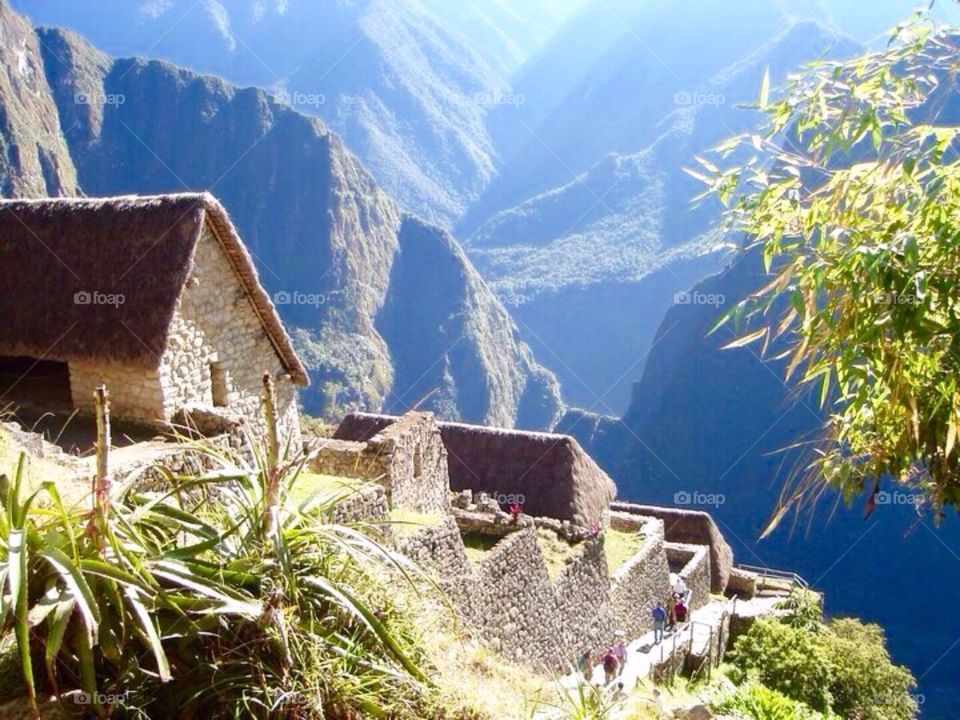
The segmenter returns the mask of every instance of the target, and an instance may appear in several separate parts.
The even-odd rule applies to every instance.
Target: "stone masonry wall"
[[[666,540],[670,542],[704,545],[710,547],[711,588],[713,592],[721,593],[725,591],[733,565],[733,552],[711,516],[705,512],[679,508],[672,508],[617,502],[611,503],[611,511],[655,517],[663,520]]]
[[[711,582],[710,561],[709,550],[706,546],[675,543],[666,543],[664,548],[667,560],[671,567],[675,566],[681,568],[678,573],[692,593],[692,600],[690,609],[694,610],[707,604],[710,600]]]
[[[207,224],[197,244],[191,276],[186,283],[171,324],[167,347],[161,360],[159,372],[163,395],[163,419],[170,419],[180,407],[193,404],[214,405],[211,363],[220,362],[225,364],[227,392],[226,406],[246,419],[256,433],[264,429],[261,411],[262,374],[268,371],[275,379],[278,413],[283,440],[298,449],[301,441],[295,386],[287,374],[264,328],[223,250]]]
[[[642,525],[634,531],[644,532],[646,538],[639,551],[614,572],[611,584],[611,600],[615,620],[619,628],[625,631],[628,637],[638,637],[653,628],[651,609],[657,601],[665,601],[670,592],[668,563],[664,550],[664,532],[662,522],[652,518],[638,518]],[[617,521],[611,513],[611,526]],[[616,529],[625,530],[621,523]]]
[[[367,443],[329,439],[324,439],[312,450],[313,454],[310,460],[310,469],[315,472],[332,476],[363,480],[385,485],[390,469],[390,459],[384,452],[370,452]]]
[[[446,451],[437,422],[431,413],[410,412],[368,441],[369,451],[389,457],[388,485],[391,507],[416,510],[422,512],[445,512],[449,506],[449,480]]]
[[[650,519],[649,537],[638,553],[610,578],[602,534],[572,545],[570,555],[557,576],[552,580],[536,537],[547,529],[529,523],[518,525],[498,541],[474,567],[466,557],[461,534],[453,518],[448,517],[440,524],[398,541],[398,550],[432,572],[440,585],[448,594],[459,614],[475,635],[512,660],[565,670],[585,648],[599,652],[613,644],[616,630],[639,634],[651,626],[650,607],[655,598],[665,599],[669,590],[667,562],[663,550],[662,524]]]
[[[93,392],[98,385],[105,384],[110,394],[112,412],[115,417],[147,424],[157,424],[165,419],[161,380],[158,371],[108,363],[69,362],[69,369],[72,406],[87,415],[94,413]]]
[[[449,508],[449,487],[446,452],[438,425],[431,413],[409,413],[402,418],[384,428],[365,441],[335,439],[325,440],[318,445],[311,461],[311,469],[315,472],[376,482],[386,487],[391,508],[408,509],[426,513],[446,513]]]

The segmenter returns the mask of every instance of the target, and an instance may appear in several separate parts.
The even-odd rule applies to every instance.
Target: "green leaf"
[[[38,555],[47,561],[57,572],[75,599],[89,637],[89,643],[91,647],[96,645],[97,632],[101,618],[95,595],[80,570],[66,554],[55,548],[47,548],[39,551]]]
[[[770,71],[768,66],[764,72],[760,90],[759,105],[762,110],[766,110],[769,104],[770,82]]]
[[[727,344],[722,346],[722,349],[734,349],[746,346],[764,337],[768,332],[768,328],[765,327],[736,339]]]
[[[127,586],[124,592],[126,597],[139,621],[139,626],[146,636],[157,663],[159,676],[162,682],[168,682],[171,678],[169,663],[158,632],[148,611],[139,596],[139,590],[132,586]]]

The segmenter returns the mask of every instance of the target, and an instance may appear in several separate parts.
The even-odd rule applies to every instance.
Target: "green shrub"
[[[907,669],[893,664],[886,648],[883,630],[877,625],[861,623],[858,619],[832,619],[823,638],[828,657],[833,667],[833,681],[830,688],[834,698],[833,707],[840,716],[862,720],[909,720],[917,715],[918,706],[911,692],[915,685],[914,678]]]
[[[755,678],[764,685],[821,712],[829,710],[832,698],[829,689],[833,679],[832,668],[828,655],[817,634],[801,628],[796,628],[774,618],[760,618],[753,623],[747,633],[738,638],[734,645],[732,660],[742,678],[749,677]]]
[[[776,603],[776,608],[782,611],[781,620],[792,627],[808,630],[812,632],[818,632],[823,629],[823,615],[821,606],[817,597],[814,593],[797,589],[786,598]]]
[[[822,720],[827,717],[798,701],[756,682],[750,682],[736,689],[736,691],[711,704],[711,707],[715,712],[734,715],[752,720]]]

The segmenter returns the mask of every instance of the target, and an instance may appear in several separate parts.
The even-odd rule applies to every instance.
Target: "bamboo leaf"
[[[758,340],[766,335],[768,331],[768,328],[764,327],[763,328],[736,339],[727,344],[722,346],[722,349],[734,349],[746,346]]]

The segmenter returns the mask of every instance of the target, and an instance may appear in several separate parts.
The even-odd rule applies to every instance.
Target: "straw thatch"
[[[275,309],[260,283],[254,266],[223,206],[209,193],[188,193],[154,196],[126,196],[97,199],[69,198],[0,201],[0,355],[36,357],[64,362],[83,361],[118,363],[156,369],[167,344],[169,330],[179,297],[190,274],[194,252],[206,222],[212,228],[287,371],[297,384],[308,384],[307,376]],[[123,304],[83,304],[76,301],[78,293],[123,296]]]

